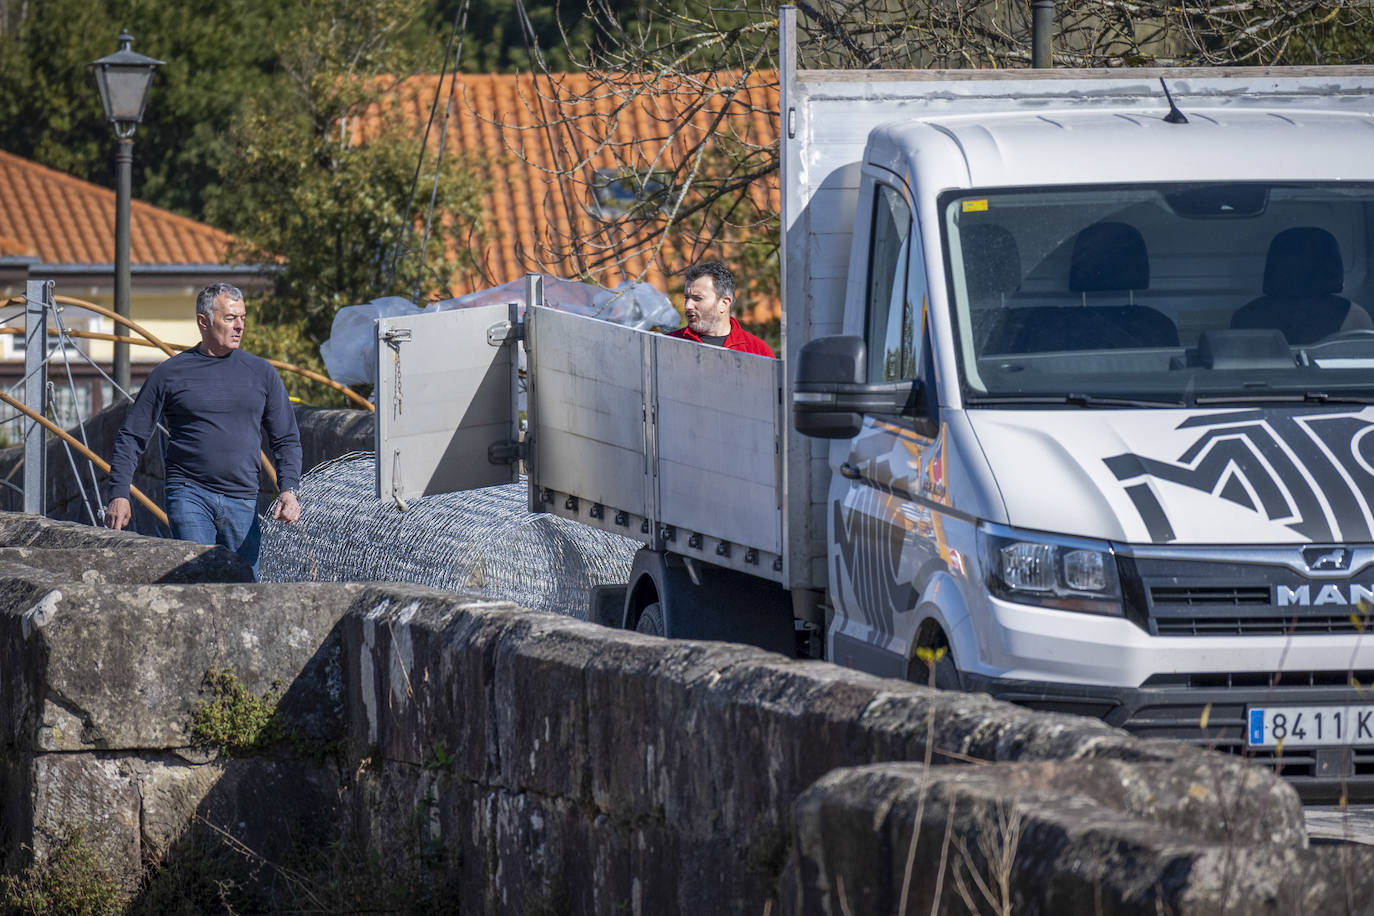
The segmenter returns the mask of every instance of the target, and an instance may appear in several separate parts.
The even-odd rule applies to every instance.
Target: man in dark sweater
[[[666,335],[753,354],[775,357],[771,347],[759,337],[744,330],[738,321],[730,313],[737,290],[731,272],[721,262],[706,262],[689,267],[685,272],[684,310],[687,321],[687,326]]]
[[[256,509],[261,431],[265,427],[277,470],[280,495],[274,506],[274,517],[293,524],[301,514],[295,491],[301,476],[302,456],[299,433],[284,384],[269,362],[239,349],[246,313],[240,289],[220,282],[202,289],[196,301],[196,318],[202,343],[167,360],[151,371],[115,441],[110,474],[106,525],[122,530],[132,518],[129,496],[134,469],[162,419],[169,433],[166,456],[166,509],[174,538],[205,544],[221,544],[237,552],[256,572],[261,534]]]

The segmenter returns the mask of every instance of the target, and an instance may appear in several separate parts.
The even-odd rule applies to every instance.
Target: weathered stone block
[[[18,738],[21,747],[70,750],[90,748],[144,751],[188,747],[191,716],[196,703],[205,698],[204,679],[209,669],[231,669],[243,687],[260,696],[279,684],[285,691],[279,706],[292,728],[312,740],[328,741],[342,738],[343,684],[336,623],[357,587],[348,585],[311,586],[299,585],[111,586],[68,584],[55,592],[41,624],[24,629],[10,608],[0,656],[25,656],[32,660],[30,688],[54,721],[30,724],[35,730]]]
[[[1252,769],[1220,794],[1208,788],[1215,775],[1204,760],[1179,766],[1100,761],[1001,764],[981,767],[926,767],[920,764],[884,764],[833,771],[801,795],[796,805],[794,864],[784,898],[784,913],[899,912],[904,901],[909,912],[957,913],[1006,907],[1019,914],[1106,913],[1345,912],[1345,891],[1337,864],[1343,853],[1330,848],[1304,850],[1301,836],[1268,833],[1263,812],[1255,812],[1255,801],[1271,798],[1269,774]],[[1345,864],[1362,900],[1374,889],[1374,849],[1359,849]]]
[[[520,913],[617,913],[649,915],[667,912],[730,912],[719,905],[716,888],[728,885],[718,880],[702,886],[681,863],[706,860],[706,849],[681,850],[681,839],[660,820],[617,821],[563,799],[465,782],[435,768],[383,762],[367,766],[352,791],[348,806],[355,814],[356,837],[385,863],[385,873],[427,886],[427,893],[450,893],[453,912]]]
[[[126,824],[130,792],[136,801],[132,847],[122,826],[108,855],[169,861],[212,848],[247,861],[281,861],[337,839],[380,853],[396,874],[430,882],[464,911],[758,912],[775,893],[790,849],[797,848],[786,886],[795,912],[837,912],[841,876],[852,912],[892,911],[902,886],[911,831],[918,830],[916,893],[924,908],[960,890],[955,871],[937,888],[938,868],[964,867],[964,886],[994,867],[1007,876],[1007,895],[1026,912],[1068,912],[1105,898],[1108,912],[1145,912],[1158,900],[1182,913],[1220,910],[1236,867],[1264,901],[1332,902],[1337,874],[1321,855],[1305,858],[1302,808],[1285,784],[1235,760],[1176,744],[1138,741],[1097,721],[1025,710],[978,696],[940,692],[731,644],[659,640],[458,594],[398,585],[121,584],[120,558],[140,555],[133,579],[174,574],[197,548],[138,540],[94,547],[0,550],[0,707],[7,715],[0,758],[0,827],[7,842],[67,814]],[[274,749],[282,756],[204,761],[188,751],[191,713],[211,668],[232,669],[245,688],[260,695],[280,679],[289,728],[308,742]],[[110,794],[112,808],[83,810],[63,784]],[[999,865],[997,838],[1011,830],[1006,799],[1015,800],[1015,855]],[[346,735],[355,757],[344,767],[318,761]],[[903,764],[858,771],[839,769],[882,760],[920,761],[928,752],[937,765]],[[29,539],[69,530],[44,524],[38,534],[0,515]],[[1309,882],[1300,886],[1268,869],[1295,868]],[[37,805],[40,778],[55,787],[44,806]]]
[[[31,841],[33,829],[32,765],[28,755],[7,752],[0,754],[0,870],[7,874],[17,873],[27,864],[28,852],[23,846]]]
[[[494,654],[502,632],[530,615],[506,602],[494,602],[417,586],[388,585],[365,587],[341,625],[348,668],[350,739],[363,748],[377,747],[387,759],[422,766],[442,743],[445,752],[456,756],[459,773],[482,780],[497,764],[498,743],[491,733],[496,721],[491,691],[494,675]]]
[[[23,546],[48,549],[73,548],[120,547],[138,543],[144,538],[132,531],[119,531],[71,521],[61,521],[15,512],[0,512],[0,546]]]
[[[194,817],[209,794],[214,790],[225,772],[219,761],[194,764],[172,757],[159,758],[131,758],[126,764],[133,774],[141,802],[141,840],[143,857],[151,863],[161,862],[192,826]]]
[[[343,780],[337,762],[285,757],[254,756],[221,760],[222,775],[197,808],[198,821],[209,833],[206,839],[228,841],[229,851],[276,864],[298,861],[340,839],[346,826],[340,808]]]
[[[138,536],[117,548],[94,546],[49,549],[32,547],[0,548],[0,575],[9,574],[17,566],[41,570],[61,580],[89,584],[133,584],[246,583],[254,581],[251,568],[233,552],[219,546],[205,546],[184,541],[168,540]]]
[[[191,766],[172,759],[126,758],[125,764],[134,774],[143,795],[143,860],[151,868],[135,906],[138,911],[271,912],[296,911],[307,902],[319,907],[308,895],[327,886],[328,875],[310,873],[331,859],[333,847],[347,835],[347,825],[339,809],[342,789],[337,761],[322,765],[308,760],[253,756]]]
[[[117,759],[93,754],[42,754],[31,757],[31,777],[32,833],[21,841],[32,848],[35,861],[45,862],[65,828],[77,826],[85,829],[84,843],[100,851],[102,866],[127,890],[133,891],[141,876],[140,839],[140,798],[132,772]]]

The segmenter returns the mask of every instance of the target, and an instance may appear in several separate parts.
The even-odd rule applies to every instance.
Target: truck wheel
[[[662,637],[666,635],[666,629],[662,607],[658,601],[646,606],[641,612],[635,628],[638,633]]]
[[[921,685],[934,687],[941,690],[962,690],[961,680],[952,652],[944,635],[938,628],[924,633],[917,640],[918,654],[909,661],[907,679]],[[926,653],[926,649],[938,656],[931,662],[924,661],[920,656]]]

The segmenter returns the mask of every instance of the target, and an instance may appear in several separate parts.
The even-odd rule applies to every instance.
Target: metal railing
[[[0,318],[0,334],[24,338],[24,375],[0,395],[0,439],[4,439],[7,424],[21,423],[20,439],[24,445],[22,490],[7,479],[0,481],[0,485],[21,490],[24,512],[45,515],[46,459],[46,432],[62,441],[88,517],[93,525],[101,524],[105,512],[95,468],[107,474],[110,466],[90,449],[85,433],[85,414],[90,410],[92,398],[83,399],[73,371],[73,363],[83,366],[109,385],[115,397],[133,398],[74,340],[107,341],[159,349],[169,357],[193,345],[168,344],[137,323],[95,303],[73,297],[53,295],[53,281],[28,281],[25,296],[9,298],[0,305],[25,307],[10,318]],[[60,306],[72,306],[100,316],[139,336],[81,330],[65,327]],[[341,393],[362,409],[375,410],[371,403],[351,389],[313,371],[283,361],[267,359],[276,370],[292,372]],[[166,514],[147,495],[132,487],[130,493],[162,523],[167,524]],[[60,365],[67,384],[64,395],[49,381],[48,372],[53,365]],[[278,478],[267,454],[260,453],[262,463],[274,487]],[[88,461],[89,492],[73,449]],[[74,428],[80,439],[62,430],[64,425]],[[22,315],[25,323],[22,328],[11,324]],[[49,338],[56,338],[55,345],[48,346]],[[16,390],[22,388],[22,397],[15,397]]]

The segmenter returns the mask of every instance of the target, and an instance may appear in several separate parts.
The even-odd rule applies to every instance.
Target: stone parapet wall
[[[7,870],[20,868],[31,850],[41,857],[67,824],[87,825],[110,870],[131,890],[139,884],[145,863],[161,861],[183,839],[197,816],[218,826],[241,825],[240,836],[260,849],[283,851],[281,840],[315,819],[311,809],[332,811],[338,800],[337,767],[277,759],[223,760],[194,747],[187,730],[210,669],[231,669],[246,689],[262,694],[281,681],[281,705],[305,740],[342,746],[343,728],[337,620],[355,586],[265,586],[253,583],[251,571],[230,551],[24,516],[0,515],[0,536],[13,546],[0,549],[0,756],[0,851]],[[282,770],[300,774],[285,782],[299,800],[283,807],[268,790]],[[261,804],[241,804],[242,787]],[[313,794],[298,788],[316,784]]]
[[[780,913],[891,913],[906,895],[912,912],[966,912],[984,886],[1019,913],[1357,912],[1374,894],[1374,850],[1307,846],[1301,806],[1288,785],[1239,761],[1178,744],[1141,741],[1091,719],[1029,711],[979,696],[940,692],[731,644],[662,640],[459,594],[392,584],[246,584],[236,558],[219,550],[92,529],[82,557],[82,526],[0,514],[0,837],[6,869],[18,869],[64,823],[98,826],[105,858],[133,889],[142,867],[213,848],[251,849],[258,862],[301,855],[301,846],[353,845],[400,875],[422,853],[457,912],[716,913]],[[255,696],[279,683],[290,742],[232,759],[196,747],[187,730],[210,668],[232,670]]]
[[[928,767],[912,763],[879,764],[833,771],[808,789],[797,802],[792,867],[783,883],[784,912],[814,916],[844,913],[910,913],[1121,914],[1348,914],[1372,912],[1368,870],[1374,851],[1366,847],[1315,847],[1257,817],[1269,776],[1256,769],[1245,775],[1218,773],[1207,760],[1152,764],[1098,760],[999,764],[971,767]]]

